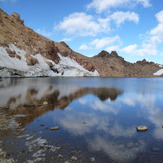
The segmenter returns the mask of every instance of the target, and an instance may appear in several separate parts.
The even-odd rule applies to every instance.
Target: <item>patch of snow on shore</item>
[[[26,52],[23,50],[21,50],[14,45],[10,43],[9,48],[11,51],[15,51],[17,55],[18,55],[22,58],[20,59],[13,57],[15,58],[13,58],[9,56],[5,47],[0,47],[0,67],[4,69],[2,70],[0,70],[0,75],[3,77],[10,77],[12,72],[15,70],[21,72],[22,76],[28,77],[33,76],[55,76],[55,74],[51,69],[50,71],[48,64],[45,62],[48,61],[53,62],[43,57],[41,54],[31,55],[32,57],[37,59],[39,63],[32,66],[28,66],[26,60],[26,56],[25,58]]]
[[[152,75],[159,76],[163,74],[163,69],[161,69],[159,70]]]
[[[74,60],[69,57],[64,57],[60,54],[58,52],[58,54],[60,58],[60,62],[57,64],[56,65],[53,61],[46,58],[41,55],[42,54],[31,55],[31,57],[36,58],[38,61],[39,62],[34,65],[27,65],[25,54],[26,56],[27,52],[16,47],[15,45],[11,44],[10,43],[9,47],[0,47],[0,76],[3,77],[10,77],[15,75],[13,74],[19,74],[19,76],[24,77],[28,77],[47,76],[99,76],[99,73],[96,71],[92,72],[87,70],[84,68]],[[7,51],[8,48],[11,51],[15,51],[16,54],[22,58],[19,59],[15,57],[10,57]],[[51,69],[47,63],[47,62],[51,62],[54,66],[53,65],[53,69],[57,69],[59,73],[57,73],[52,70]]]
[[[60,54],[58,53],[59,58],[60,56],[60,61],[58,65],[56,65],[56,67],[63,76],[99,76],[99,74],[96,70],[93,72],[91,72],[85,69],[78,63],[74,60],[69,57],[64,57]]]

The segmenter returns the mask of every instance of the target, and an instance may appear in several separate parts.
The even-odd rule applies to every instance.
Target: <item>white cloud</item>
[[[40,34],[46,37],[48,37],[52,35],[52,33],[48,32],[44,31],[46,30],[36,29],[35,31]]]
[[[86,44],[82,44],[79,48],[79,50],[88,50],[89,48]]]
[[[113,37],[104,37],[100,39],[96,39],[91,42],[90,44],[94,46],[95,46],[96,49],[100,49],[106,46],[116,42],[120,42],[120,39],[118,35],[117,35]]]
[[[90,8],[95,8],[98,13],[99,11],[99,13],[107,10],[111,8],[123,7],[134,6],[138,5],[139,4],[143,6],[144,7],[149,7],[151,6],[150,1],[151,0],[94,0],[89,4],[87,6],[88,10]]]
[[[122,102],[130,106],[135,106],[135,101],[131,98],[127,97],[123,99],[122,98]]]
[[[120,50],[121,51],[123,51],[127,53],[133,53],[135,55],[145,56],[146,55],[157,55],[158,53],[158,49],[157,49],[160,44],[163,43],[163,10],[159,12],[155,15],[155,16],[158,22],[158,23],[155,28],[154,28],[147,32],[144,36],[145,36],[140,48],[138,48],[138,46],[136,44],[127,46]]]
[[[112,45],[114,46],[110,46],[105,49],[105,50],[109,52],[114,51],[120,50],[119,49],[119,45]]]
[[[140,22],[139,21],[139,15],[137,13],[131,12],[125,12],[120,11],[113,13],[110,17],[110,19],[114,21],[118,26],[126,21],[132,21],[136,23]]]
[[[155,15],[155,16],[158,22],[158,25],[156,27],[149,31],[149,33],[146,39],[144,40],[142,44],[142,48],[140,49],[138,49],[137,54],[140,55],[156,55],[158,52],[157,48],[162,42],[163,44],[163,10],[159,12]]]
[[[150,0],[137,0],[137,2],[141,4],[146,8],[152,6],[150,3]]]
[[[122,50],[121,48],[121,51],[127,53],[132,53],[137,49],[137,45],[135,44],[131,45],[130,45],[126,47],[125,46]]]
[[[6,1],[16,2],[18,0],[0,0],[0,2],[8,2]]]
[[[100,110],[102,112],[110,112],[116,115],[118,113],[118,109],[116,109],[104,103],[99,100],[96,101],[91,105],[92,109],[96,110]]]
[[[65,17],[63,21],[61,22],[60,23],[57,27],[58,29],[65,30],[66,34],[73,34],[81,36],[94,36],[99,32],[102,30],[100,24],[93,19],[95,18],[91,15],[88,15],[82,12],[78,13],[74,13],[69,15],[70,16]]]
[[[108,33],[112,30],[110,26],[111,21],[115,22],[116,26],[117,24],[118,26],[126,21],[132,21],[136,23],[140,22],[139,21],[139,16],[137,13],[131,12],[116,12],[104,18],[100,17],[96,19],[93,15],[89,15],[83,12],[78,12],[71,14],[64,18],[56,27],[56,29],[60,30],[64,30],[66,34],[78,36],[95,36],[100,33]]]

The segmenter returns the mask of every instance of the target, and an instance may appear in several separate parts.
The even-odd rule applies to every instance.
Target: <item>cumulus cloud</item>
[[[131,12],[125,12],[120,11],[113,13],[110,17],[110,19],[114,21],[118,26],[126,21],[132,21],[136,23],[140,22],[139,21],[139,15],[137,13]]]
[[[127,97],[123,99],[122,98],[122,102],[130,106],[135,106],[135,101],[131,98]]]
[[[120,50],[123,52],[128,53],[129,53],[129,54],[134,52],[137,48],[137,46],[138,45],[135,44],[127,46]]]
[[[109,52],[113,51],[117,51],[121,48],[120,47],[119,45],[114,45],[112,46],[108,46],[105,50]]]
[[[150,2],[150,0],[137,0],[137,2],[141,4],[146,8],[152,6]]]
[[[157,46],[158,48],[159,44],[163,43],[163,10],[159,12],[155,15],[155,16],[158,22],[158,25],[156,27],[149,31],[149,33],[147,37],[143,42],[142,44],[142,48],[137,50],[137,54],[142,55],[156,55],[158,51],[157,50]]]
[[[99,12],[99,13],[107,10],[111,8],[123,7],[132,6],[130,5],[135,6],[139,4],[143,6],[144,7],[149,7],[151,6],[150,1],[151,0],[94,0],[89,4],[87,6],[88,10],[89,8],[93,8],[97,11],[95,12]]]
[[[64,30],[66,34],[78,36],[95,36],[100,33],[109,33],[111,30],[110,23],[113,22],[118,26],[126,21],[132,21],[136,23],[140,22],[139,21],[139,16],[137,13],[131,12],[116,12],[104,18],[100,18],[102,17],[95,19],[96,18],[92,15],[89,15],[83,12],[77,12],[72,14],[71,14],[66,17],[57,25],[56,29],[63,30]]]
[[[110,37],[104,37],[96,39],[95,39],[86,45],[87,44],[82,44],[79,48],[79,50],[83,50],[94,49],[105,49],[110,51],[111,48],[111,51],[119,49],[119,46],[120,46],[122,42],[119,36],[117,34],[116,36]],[[118,45],[114,45],[114,44],[118,44]]]
[[[18,0],[0,0],[0,2],[7,2],[11,1],[12,2],[16,2]]]
[[[100,32],[102,30],[100,24],[93,19],[95,18],[91,15],[87,15],[86,13],[81,12],[79,13],[75,13],[68,15],[70,16],[65,17],[63,21],[61,21],[57,27],[57,28],[65,31],[67,35],[68,34],[73,34],[81,36],[93,36]]]
[[[104,37],[100,39],[96,39],[91,42],[90,44],[94,46],[95,46],[96,49],[100,49],[108,45],[113,43],[121,41],[120,40],[120,39],[118,35],[117,35],[113,37]]]
[[[84,44],[82,44],[79,48],[79,50],[88,50],[89,49],[88,45]]]
[[[144,37],[140,48],[137,47],[139,46],[135,44],[131,45],[128,46],[121,49],[120,51],[128,53],[130,53],[141,56],[150,55],[157,55],[158,51],[158,49],[157,49],[160,44],[163,43],[163,10],[159,12],[155,15],[155,16],[158,22],[158,24],[154,28],[149,31],[144,35],[145,37],[145,39]]]

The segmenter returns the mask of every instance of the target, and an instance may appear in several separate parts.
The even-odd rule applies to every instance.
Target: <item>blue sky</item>
[[[21,15],[21,19],[25,20],[25,25],[31,28],[35,31],[55,41],[64,41],[74,50],[87,56],[93,56],[97,54],[102,50],[106,50],[109,52],[116,50],[120,56],[124,57],[127,61],[134,62],[138,60],[147,59],[148,61],[152,61],[163,64],[163,0],[0,0],[0,5],[3,10],[9,14],[16,12]]]

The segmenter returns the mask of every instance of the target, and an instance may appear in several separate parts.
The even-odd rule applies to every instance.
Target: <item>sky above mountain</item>
[[[64,41],[74,50],[87,56],[93,56],[97,54],[102,50],[105,50],[109,52],[116,50],[120,56],[124,57],[127,61],[134,62],[138,60],[147,59],[148,61],[152,61],[163,64],[163,0],[0,0],[0,7],[9,14],[16,12],[21,15],[21,19],[25,20],[25,25],[31,28],[35,31],[55,41]]]

